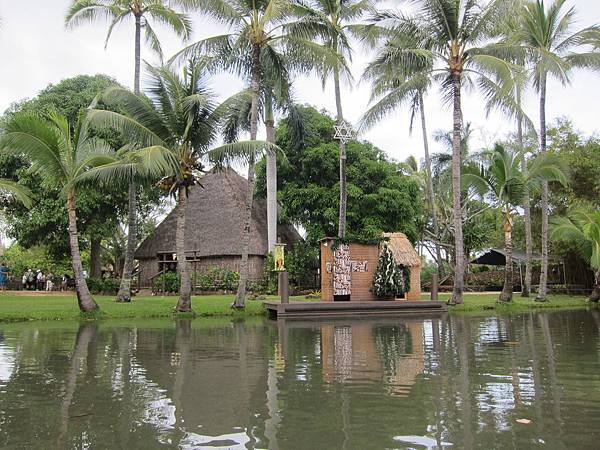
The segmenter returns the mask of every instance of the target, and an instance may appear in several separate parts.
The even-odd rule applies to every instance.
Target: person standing
[[[8,280],[8,275],[9,273],[8,269],[4,263],[0,263],[0,291],[2,291],[6,290],[6,288]]]
[[[36,290],[43,291],[45,287],[45,278],[43,273],[42,270],[38,269],[36,276]]]
[[[54,285],[54,276],[52,272],[50,270],[46,278],[46,291],[49,292],[53,291]]]

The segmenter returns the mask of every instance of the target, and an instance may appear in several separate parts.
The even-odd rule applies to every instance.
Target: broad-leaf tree
[[[446,101],[453,106],[453,141],[452,167],[454,248],[455,266],[454,287],[450,303],[462,303],[463,297],[465,264],[463,234],[463,219],[461,211],[461,132],[463,119],[462,108],[462,93],[464,84],[473,84],[487,92],[490,86],[497,86],[499,92],[511,92],[512,65],[498,56],[497,44],[493,40],[493,30],[502,17],[509,12],[513,2],[509,0],[491,0],[483,2],[464,0],[415,0],[416,11],[414,17],[408,18],[398,14],[382,14],[379,21],[393,29],[404,42],[414,42],[419,45],[403,48],[400,65],[415,69],[407,71],[413,75],[404,82],[411,83],[413,78],[431,74],[441,85]]]
[[[522,205],[526,193],[536,190],[543,182],[556,181],[566,184],[566,176],[560,160],[555,155],[549,154],[539,155],[531,160],[526,172],[522,172],[522,162],[524,155],[522,151],[509,151],[498,144],[494,149],[490,165],[477,168],[470,165],[464,169],[462,182],[465,186],[474,188],[483,198],[491,203],[503,216],[503,228],[505,240],[505,252],[506,258],[504,287],[497,301],[507,302],[512,300],[513,292],[513,273],[512,244],[513,216],[516,212],[516,208]]]
[[[117,86],[105,92],[101,99],[108,104],[117,104],[126,112],[122,114],[111,111],[93,110],[89,112],[90,123],[115,128],[134,143],[137,149],[127,152],[121,160],[89,172],[88,179],[109,182],[126,179],[134,173],[140,176],[151,177],[164,176],[158,185],[177,199],[176,249],[180,282],[180,294],[177,306],[179,312],[192,312],[190,277],[185,245],[187,196],[190,188],[198,183],[208,158],[225,162],[232,159],[243,160],[254,158],[257,150],[267,148],[266,143],[248,141],[229,144],[210,150],[210,145],[217,139],[220,110],[203,76],[205,66],[192,61],[185,67],[181,77],[172,69],[167,67],[149,68],[152,79],[148,92],[149,97],[137,95]]]
[[[547,152],[546,112],[547,86],[548,77],[553,77],[564,85],[569,83],[571,70],[577,68],[600,69],[600,61],[600,27],[597,25],[574,31],[575,19],[575,8],[565,9],[566,0],[555,0],[546,8],[544,0],[527,1],[519,11],[519,26],[510,39],[524,50],[527,64],[531,66],[534,88],[539,94],[540,134],[540,152]],[[547,292],[548,254],[548,224],[549,220],[548,201],[548,183],[543,183],[541,197],[542,223],[542,259],[540,279],[537,301],[545,301]]]
[[[60,189],[66,199],[68,214],[68,225],[69,241],[79,307],[82,312],[96,311],[99,307],[90,294],[83,274],[77,226],[76,205],[77,184],[86,172],[90,168],[114,161],[114,152],[104,141],[90,136],[84,112],[82,113],[73,131],[66,118],[56,113],[51,113],[45,117],[24,113],[12,116],[4,126],[4,132],[0,139],[0,151],[6,151],[23,155],[30,161],[32,170],[41,176],[42,182],[49,186]]]
[[[171,29],[183,40],[187,40],[191,33],[191,21],[185,13],[175,10],[172,6],[186,8],[192,5],[193,1],[189,0],[73,0],[65,19],[66,26],[72,28],[82,24],[104,19],[110,22],[105,42],[106,47],[112,34],[114,27],[133,18],[135,35],[134,76],[134,93],[140,94],[141,52],[141,35],[144,30],[147,45],[162,59],[163,55],[161,45],[151,23],[158,23]],[[121,284],[117,297],[117,301],[130,301],[131,295],[131,285],[134,260],[134,252],[136,247],[137,205],[137,184],[131,179],[128,189],[129,202],[128,207],[128,236]]]

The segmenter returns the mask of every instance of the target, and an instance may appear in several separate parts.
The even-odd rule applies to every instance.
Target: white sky
[[[0,53],[4,62],[0,68],[0,111],[4,111],[12,102],[33,96],[47,85],[80,74],[108,74],[126,86],[132,86],[133,70],[133,23],[127,22],[116,29],[105,51],[104,42],[107,24],[85,25],[73,31],[66,31],[63,25],[64,16],[70,0],[30,0],[26,1],[0,0]],[[575,72],[570,86],[563,87],[551,81],[549,87],[548,116],[550,120],[560,116],[570,117],[576,128],[588,134],[596,133],[600,128],[598,117],[593,108],[598,105],[600,74]],[[420,158],[422,154],[420,128],[416,128],[412,138],[408,132],[408,112],[399,111],[363,136],[384,150],[394,159],[403,159],[412,154]],[[477,94],[466,94],[464,105],[464,119],[471,122],[475,131],[475,145],[479,147],[487,145],[511,131],[512,125],[497,114],[486,118]],[[323,91],[317,78],[299,78],[295,88],[298,101],[335,111],[335,104],[331,84]],[[370,87],[363,85],[351,90],[347,88],[342,93],[344,112],[349,121],[356,123],[367,106]],[[426,101],[429,131],[451,128],[451,112],[441,107],[437,94],[433,92]],[[578,8],[578,26],[586,26],[600,21],[600,2],[596,0],[569,0],[568,5]],[[214,79],[214,90],[224,98],[242,88],[242,83],[234,77],[223,75]],[[194,19],[195,39],[221,33],[219,26],[195,14]],[[171,33],[156,26],[168,57],[182,46]],[[354,76],[357,80],[370,56],[357,51],[353,63]],[[526,108],[532,119],[537,123],[538,109],[535,97],[531,95],[526,99]],[[152,62],[152,58],[148,49],[144,49],[142,56]],[[440,149],[433,142],[433,152]]]

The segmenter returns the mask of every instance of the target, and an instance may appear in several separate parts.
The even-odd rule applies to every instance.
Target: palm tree
[[[424,97],[431,84],[432,80],[426,74],[432,67],[408,67],[397,64],[396,55],[402,54],[402,48],[413,48],[419,45],[414,41],[404,42],[400,39],[411,37],[406,35],[397,36],[391,31],[381,30],[382,35],[389,35],[383,46],[379,50],[374,60],[368,65],[363,74],[362,78],[372,82],[371,102],[375,102],[367,112],[362,116],[360,129],[368,129],[380,121],[395,109],[406,104],[410,110],[409,132],[412,132],[415,117],[419,114],[421,125],[425,161],[426,181],[426,190],[431,210],[431,221],[433,230],[435,251],[439,274],[443,277],[444,273],[440,242],[440,231],[438,221],[438,215],[433,184],[432,165],[430,153],[425,110],[424,105]],[[414,69],[422,75],[411,77],[411,83],[405,83],[406,77],[402,74]],[[428,59],[422,59],[422,64],[428,64],[432,61]]]
[[[253,159],[258,149],[270,148],[263,142],[240,142],[209,150],[210,146],[218,136],[218,126],[222,107],[217,107],[212,93],[208,88],[202,76],[206,66],[191,61],[184,69],[182,78],[169,67],[149,68],[152,80],[149,92],[150,98],[140,96],[120,87],[109,88],[101,98],[106,105],[117,105],[125,110],[125,114],[102,110],[89,111],[89,121],[97,126],[115,128],[140,148],[126,153],[123,159],[94,170],[86,178],[106,182],[129,179],[133,173],[148,177],[164,176],[158,185],[177,198],[176,242],[177,264],[180,281],[180,294],[176,309],[180,312],[192,312],[190,278],[185,246],[187,196],[191,187],[197,184],[208,159],[226,162],[234,158]]]
[[[506,258],[504,287],[497,301],[507,302],[512,300],[513,292],[512,228],[513,224],[512,218],[516,207],[521,205],[526,194],[545,182],[556,181],[566,184],[566,177],[559,159],[554,155],[540,155],[532,160],[526,172],[522,172],[521,165],[524,155],[523,151],[508,151],[500,145],[496,145],[489,167],[476,167],[472,165],[465,168],[462,179],[463,185],[472,187],[483,197],[490,201],[504,217],[503,228],[505,239],[505,250]]]
[[[298,13],[303,16],[301,21],[288,28],[290,32],[297,32],[309,38],[318,38],[340,58],[331,65],[324,66],[321,70],[321,75],[324,85],[329,76],[333,76],[337,124],[341,125],[345,122],[343,114],[341,94],[341,76],[351,77],[346,67],[346,61],[351,60],[352,52],[350,41],[350,36],[357,36],[364,31],[363,27],[353,22],[361,18],[364,14],[376,12],[373,0],[310,0],[305,3],[297,2]],[[346,152],[344,140],[340,139],[339,144],[340,200],[339,204],[338,237],[343,239],[346,233],[347,190],[346,171]]]
[[[452,104],[453,112],[452,157],[453,217],[455,260],[454,287],[450,303],[462,303],[463,299],[465,262],[461,207],[461,134],[463,118],[461,97],[464,83],[471,83],[485,88],[497,84],[499,92],[511,92],[512,65],[498,56],[497,43],[492,40],[494,27],[509,10],[513,1],[501,0],[489,0],[484,3],[480,2],[456,0],[418,0],[416,15],[412,18],[407,18],[401,15],[381,14],[380,21],[384,23],[388,22],[401,41],[419,43],[413,48],[403,48],[403,53],[396,58],[400,66],[416,68],[410,71],[405,83],[414,83],[413,77],[430,76],[441,83],[447,101]],[[429,60],[431,64],[423,64]]]
[[[0,179],[0,194],[7,194],[11,195],[18,201],[28,208],[30,208],[32,204],[32,193],[26,187],[22,186],[15,182],[8,180]]]
[[[540,152],[545,153],[547,149],[546,114],[547,82],[549,76],[554,77],[565,86],[569,81],[569,74],[572,68],[600,68],[600,52],[596,49],[600,48],[600,27],[596,25],[573,32],[575,17],[574,7],[564,12],[565,0],[555,0],[547,9],[543,0],[534,0],[526,3],[519,11],[520,25],[510,40],[520,46],[526,54],[526,61],[532,67],[534,87],[539,94],[540,130]],[[542,259],[539,290],[535,301],[546,301],[547,289],[548,255],[548,183],[543,183],[541,197],[542,223]]]
[[[567,217],[559,217],[552,220],[551,235],[553,240],[565,241],[575,246],[578,251],[589,263],[594,272],[595,278],[595,286],[589,298],[590,301],[597,303],[600,299],[600,213],[595,207],[591,206],[578,205],[570,211]]]
[[[199,41],[187,47],[176,55],[177,59],[192,54],[209,54],[214,63],[214,67],[229,70],[247,80],[250,87],[251,100],[250,115],[250,140],[256,142],[263,77],[263,68],[268,67],[284,67],[291,62],[296,70],[307,71],[328,61],[338,60],[321,46],[303,37],[297,27],[291,27],[296,17],[292,3],[288,0],[203,0],[195,2],[199,11],[232,28],[230,32]],[[246,284],[248,279],[248,259],[251,217],[255,179],[255,162],[254,154],[250,152],[248,160],[248,189],[245,204],[239,286],[233,308],[243,308],[245,303]],[[270,167],[273,168],[274,160],[270,160]],[[272,194],[271,202],[277,201]]]
[[[105,43],[106,47],[115,26],[133,17],[135,28],[134,85],[134,93],[140,94],[141,52],[141,33],[144,29],[146,41],[151,48],[162,60],[163,54],[160,42],[150,22],[156,22],[165,25],[175,32],[181,39],[186,40],[191,36],[191,22],[187,15],[171,8],[171,4],[184,8],[192,6],[193,0],[175,0],[171,1],[159,0],[74,0],[67,13],[65,20],[66,26],[72,28],[88,22],[94,22],[99,19],[106,19],[110,21]],[[137,229],[137,184],[131,179],[128,188],[128,233],[125,259],[120,288],[116,298],[118,302],[127,302],[131,300],[131,287]]]
[[[76,201],[77,185],[82,179],[87,169],[114,161],[114,152],[106,143],[89,135],[85,113],[81,114],[73,133],[66,118],[56,113],[52,113],[45,117],[27,114],[18,114],[10,118],[0,139],[0,150],[22,154],[32,162],[32,169],[39,174],[44,182],[53,187],[60,188],[67,201],[69,241],[79,307],[82,312],[91,312],[99,308],[90,293],[84,277],[79,247],[76,211]]]

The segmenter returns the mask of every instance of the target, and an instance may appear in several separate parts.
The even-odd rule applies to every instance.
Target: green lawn
[[[0,322],[43,320],[47,321],[58,320],[77,320],[81,318],[74,295],[55,296],[27,295],[0,293]],[[530,299],[522,299],[517,293],[512,304],[496,304],[497,294],[467,294],[463,305],[450,307],[450,313],[475,312],[519,312],[547,308],[582,308],[588,305],[584,297],[551,296],[549,302],[537,303]],[[108,319],[144,319],[173,317],[177,296],[159,297],[136,297],[132,303],[115,303],[113,297],[105,296],[95,296],[96,301],[100,304],[101,312],[89,318]],[[206,317],[244,317],[265,315],[265,311],[261,300],[248,300],[245,311],[235,311],[230,308],[234,296],[215,296],[197,296],[193,298],[193,307],[197,316]],[[449,294],[441,294],[441,300],[449,299]],[[293,301],[304,300],[304,297],[295,297]],[[277,300],[277,296],[267,298],[269,300]],[[429,295],[424,295],[422,299],[427,299]]]

